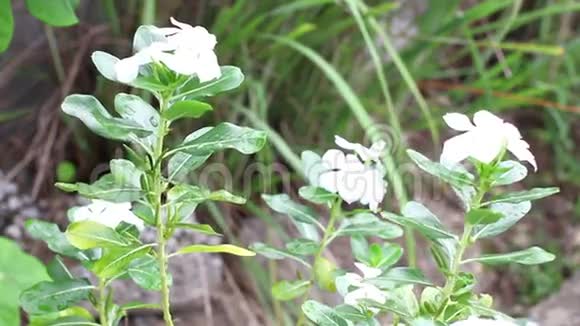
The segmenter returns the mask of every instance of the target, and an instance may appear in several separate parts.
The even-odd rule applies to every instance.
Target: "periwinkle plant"
[[[115,159],[110,161],[110,171],[93,183],[56,184],[58,188],[94,200],[90,205],[73,208],[68,212],[70,223],[63,234],[57,225],[37,220],[28,221],[27,228],[32,237],[44,240],[55,253],[78,260],[98,281],[98,285],[73,275],[59,255],[47,267],[52,280],[39,283],[23,292],[20,299],[23,308],[28,314],[32,325],[50,325],[64,323],[79,325],[96,325],[91,313],[78,304],[82,301],[89,301],[98,313],[100,326],[115,326],[131,309],[142,308],[162,309],[166,325],[173,325],[170,304],[171,275],[168,270],[168,260],[177,255],[204,252],[220,252],[243,256],[255,255],[252,251],[229,244],[211,245],[194,243],[169,254],[165,245],[176,229],[181,229],[212,235],[219,235],[210,225],[193,223],[191,216],[198,205],[205,201],[223,201],[238,204],[244,203],[245,199],[223,190],[211,190],[186,182],[187,174],[199,167],[216,151],[234,149],[243,154],[251,154],[260,150],[266,142],[266,133],[226,122],[194,131],[175,147],[168,147],[164,139],[171,131],[172,124],[181,119],[200,117],[213,108],[204,99],[238,87],[244,76],[236,66],[219,66],[213,49],[217,39],[202,27],[195,27],[172,20],[176,27],[162,28],[142,26],[136,31],[133,43],[134,55],[121,60],[100,50],[92,54],[92,59],[98,71],[107,79],[146,91],[154,96],[158,104],[156,109],[139,96],[121,93],[115,96],[114,109],[119,116],[113,116],[95,97],[88,95],[69,95],[61,106],[65,113],[79,119],[93,132],[103,137],[124,143],[128,159]],[[120,278],[130,278],[144,289],[160,291],[162,299],[160,305],[147,303],[115,304],[111,283]],[[155,243],[142,243],[140,233],[146,228],[156,229],[157,238]]]
[[[502,326],[527,325],[527,321],[514,319],[493,309],[491,296],[474,292],[476,280],[474,275],[461,269],[464,265],[475,263],[494,265],[513,263],[533,265],[551,261],[556,257],[537,246],[514,252],[486,254],[475,257],[468,256],[468,248],[480,240],[494,237],[508,230],[530,211],[532,201],[557,193],[558,188],[538,188],[515,192],[504,191],[503,187],[520,181],[527,176],[527,168],[517,161],[506,159],[509,153],[537,168],[533,154],[515,126],[504,121],[487,111],[478,111],[474,117],[474,125],[464,114],[452,113],[444,116],[445,122],[453,129],[465,132],[446,141],[440,162],[435,162],[412,150],[407,151],[409,158],[423,171],[448,184],[459,197],[465,209],[463,232],[458,235],[447,229],[438,217],[422,204],[414,201],[409,202],[396,214],[379,208],[385,194],[384,173],[379,158],[384,144],[375,144],[370,148],[348,142],[337,136],[336,142],[347,154],[332,148],[321,157],[310,151],[302,153],[304,168],[310,184],[299,190],[299,196],[313,204],[326,205],[330,213],[327,224],[323,226],[314,209],[290,200],[289,196],[282,194],[262,197],[274,211],[288,215],[299,231],[301,238],[289,240],[284,250],[259,243],[251,247],[258,253],[273,259],[289,258],[301,263],[310,271],[310,275],[300,275],[294,280],[283,280],[273,285],[272,292],[274,297],[281,301],[298,299],[302,304],[298,325],[305,325],[307,320],[316,325],[379,325],[378,317],[382,314],[390,314],[394,325],[435,326]],[[403,232],[399,226],[415,230],[426,238],[433,259],[445,280],[443,284],[436,285],[418,269],[395,265],[404,254],[400,245],[388,242],[368,244],[367,238],[372,236],[387,240],[401,236]],[[351,249],[359,273],[348,272],[337,267],[325,257],[325,248],[336,238],[342,236],[350,237]],[[326,291],[336,291],[344,297],[344,304],[332,308],[310,298],[310,289],[315,285]],[[341,201],[368,205],[369,209],[342,210]]]

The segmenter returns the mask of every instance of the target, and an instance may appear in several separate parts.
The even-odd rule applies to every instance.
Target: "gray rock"
[[[554,326],[575,326],[580,325],[580,273],[578,273],[573,277],[566,281],[562,286],[560,291],[537,305],[531,309],[530,314],[531,319],[538,322],[539,325]]]

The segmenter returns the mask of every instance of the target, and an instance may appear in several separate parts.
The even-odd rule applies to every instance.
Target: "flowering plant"
[[[474,257],[467,256],[467,249],[477,241],[496,236],[506,231],[526,215],[531,210],[531,202],[558,192],[558,188],[538,188],[516,192],[502,191],[501,187],[523,180],[528,173],[526,167],[517,161],[507,159],[507,154],[512,153],[519,160],[528,162],[537,170],[533,154],[515,126],[504,121],[487,111],[478,111],[474,117],[475,126],[464,114],[452,113],[444,116],[445,122],[453,129],[466,132],[445,141],[440,162],[434,162],[416,151],[408,150],[407,155],[421,170],[446,183],[456,192],[465,210],[463,233],[458,235],[447,229],[438,217],[421,203],[412,201],[405,204],[399,214],[380,209],[388,184],[382,179],[385,173],[379,160],[385,144],[376,142],[371,148],[349,142],[337,136],[336,144],[350,153],[335,149],[328,150],[322,157],[308,151],[302,154],[303,163],[310,185],[300,188],[298,195],[310,203],[326,205],[331,213],[325,226],[314,209],[293,201],[285,194],[262,196],[274,211],[287,215],[296,226],[301,238],[289,240],[284,250],[259,243],[251,247],[260,254],[273,259],[289,258],[301,263],[310,271],[310,276],[298,275],[298,279],[281,281],[273,285],[272,295],[279,300],[290,300],[300,298],[303,302],[299,325],[305,324],[307,319],[317,325],[379,325],[378,317],[382,314],[390,314],[394,325],[434,326],[493,325],[499,326],[518,325],[523,323],[493,309],[491,296],[474,292],[476,280],[474,275],[461,269],[464,265],[475,263],[490,265],[513,263],[528,265],[547,263],[555,256],[536,246],[515,252],[486,254]],[[401,226],[408,230],[415,230],[426,238],[434,261],[445,280],[443,285],[437,285],[415,267],[395,266],[404,253],[399,244],[388,242],[370,244],[367,238],[373,236],[387,241],[404,235]],[[342,236],[349,237],[355,265],[361,274],[339,269],[325,254],[325,248],[335,239]],[[345,303],[332,308],[308,297],[314,284],[323,290],[340,293]],[[369,208],[344,210],[342,202],[350,204],[357,202]]]
[[[204,99],[239,86],[244,77],[239,68],[231,66],[219,66],[214,50],[217,39],[202,27],[193,27],[172,19],[173,27],[142,26],[136,31],[133,42],[134,55],[123,60],[102,51],[93,52],[92,59],[98,71],[107,79],[147,91],[155,97],[158,107],[154,107],[138,96],[122,93],[115,95],[114,108],[119,116],[113,116],[95,97],[88,95],[70,95],[63,102],[62,111],[81,120],[90,130],[103,137],[124,143],[128,159],[115,159],[110,161],[110,172],[92,183],[56,184],[61,189],[91,199],[93,203],[69,210],[70,223],[63,233],[57,225],[37,220],[28,221],[27,228],[31,236],[45,241],[58,256],[47,266],[51,280],[41,282],[23,291],[20,300],[33,325],[96,325],[91,313],[78,303],[88,300],[98,313],[100,326],[115,326],[133,308],[162,308],[166,325],[173,325],[169,299],[171,279],[167,266],[170,258],[179,255],[202,252],[221,252],[244,256],[254,255],[252,251],[229,244],[212,245],[193,244],[171,253],[166,252],[166,244],[177,228],[212,235],[219,235],[210,225],[193,223],[191,216],[198,205],[206,201],[223,201],[242,205],[245,199],[223,190],[214,191],[185,182],[188,173],[202,165],[215,152],[226,149],[234,149],[244,154],[251,154],[260,150],[266,142],[266,133],[226,122],[194,131],[176,146],[170,147],[163,141],[171,131],[171,125],[180,119],[200,117],[213,108]],[[162,292],[160,305],[147,303],[115,304],[111,283],[121,278],[130,278],[142,288]],[[74,275],[63,262],[61,255],[78,260],[97,280],[97,284]],[[144,243],[139,236],[145,228],[155,229],[157,237],[155,243]]]

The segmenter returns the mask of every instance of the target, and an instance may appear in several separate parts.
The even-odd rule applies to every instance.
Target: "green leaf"
[[[208,160],[212,153],[211,152],[207,152],[191,154],[183,152],[176,152],[170,159],[168,165],[168,178],[170,181],[177,180],[184,180],[188,173],[201,166],[204,162]],[[193,141],[212,129],[212,127],[205,127],[197,130],[187,136],[184,140],[184,142],[188,142]]]
[[[160,116],[157,110],[138,96],[122,93],[120,93],[115,96],[114,103],[115,110],[125,121],[129,121],[140,127],[144,130],[148,131],[151,134],[141,140],[137,137],[132,137],[133,142],[143,141],[151,150],[154,147],[160,122]]]
[[[271,290],[273,297],[277,300],[282,301],[286,301],[291,300],[304,295],[308,291],[310,287],[310,281],[306,281],[302,280],[292,281],[283,280],[278,282],[273,285]]]
[[[85,318],[76,316],[67,316],[69,317],[64,317],[56,319],[52,321],[48,324],[46,325],[55,326],[100,326],[101,324],[96,323],[89,320]],[[33,326],[35,325],[30,325]]]
[[[497,221],[497,222],[485,225],[475,227],[472,233],[472,237],[475,239],[485,238],[498,235],[506,231],[526,215],[531,209],[531,202],[527,201],[516,204],[504,203],[492,204],[490,207],[491,210],[502,214],[502,218]]]
[[[52,0],[48,1],[44,0],[26,0],[26,5],[30,14],[47,24],[53,26],[61,27],[74,25],[78,23],[78,19],[75,13],[75,9],[74,2],[70,0]]]
[[[127,269],[131,262],[136,259],[147,255],[156,244],[142,244],[144,245],[126,247],[106,248],[102,258],[95,262],[91,268],[91,270],[101,278],[110,279],[117,277],[127,272]]]
[[[534,188],[530,190],[509,193],[505,193],[494,197],[491,200],[484,203],[481,205],[483,206],[496,203],[518,203],[535,200],[543,198],[550,196],[559,192],[559,188],[555,187],[548,188]]]
[[[284,250],[272,247],[263,243],[258,242],[251,245],[250,249],[259,254],[270,259],[278,260],[286,258],[292,259],[303,264],[304,265],[310,268],[312,266],[298,255],[289,252]]]
[[[53,281],[63,281],[73,279],[75,278],[64,263],[61,257],[57,255],[53,259],[46,267],[47,272]]]
[[[481,208],[479,209],[473,209],[467,212],[466,219],[468,223],[472,225],[485,224],[491,224],[496,222],[503,217],[503,214],[497,212],[490,209]]]
[[[324,290],[330,292],[336,292],[336,287],[335,280],[337,272],[337,266],[333,262],[329,260],[324,257],[320,256],[315,260],[312,272],[314,275],[314,279],[319,287]]]
[[[314,255],[319,251],[320,247],[319,243],[309,239],[296,238],[291,240],[286,245],[286,249],[291,253],[302,256]]]
[[[91,259],[88,255],[72,245],[68,240],[65,234],[60,231],[59,227],[56,224],[34,219],[26,221],[25,227],[32,238],[46,242],[50,250],[56,253],[66,256],[78,259],[82,261]]]
[[[302,306],[302,310],[307,317],[316,325],[321,326],[348,326],[348,322],[341,317],[331,308],[327,306],[317,302],[313,300],[307,300]]]
[[[256,253],[247,249],[230,244],[210,245],[195,244],[181,248],[175,254],[200,253],[226,253],[238,256],[255,256]]]
[[[225,190],[217,190],[219,191],[214,191],[209,194],[207,198],[208,200],[217,201],[227,202],[241,205],[246,203],[246,199],[242,197],[234,195]]]
[[[68,240],[72,245],[80,249],[103,248],[109,248],[124,247],[128,245],[128,242],[119,234],[115,230],[97,222],[85,220],[87,221],[74,222],[69,225],[65,233]]]
[[[369,279],[368,282],[375,285],[380,288],[385,288],[389,289],[398,286],[402,284],[411,284],[432,285],[432,282],[429,281],[419,269],[412,268],[406,267],[395,267],[390,269],[386,272],[375,278]]]
[[[299,196],[313,203],[320,204],[328,204],[332,202],[339,197],[335,194],[330,192],[322,188],[314,186],[304,186],[299,189]]]
[[[511,263],[517,263],[525,265],[532,265],[541,264],[555,260],[555,255],[552,254],[539,247],[535,246],[524,250],[502,254],[494,254],[484,255],[480,257],[467,259],[462,262],[462,264],[473,262],[478,262],[489,265],[495,265]]]
[[[213,229],[211,225],[207,224],[203,224],[183,223],[177,223],[171,226],[181,229],[186,229],[191,230],[195,232],[204,234],[208,235],[221,236],[221,234],[217,232]]]
[[[292,219],[298,222],[319,225],[316,212],[309,207],[293,202],[288,195],[284,194],[270,195],[263,194],[262,198],[271,209],[279,213],[288,215]]]
[[[29,326],[38,326],[71,325],[100,325],[93,323],[94,319],[92,313],[86,309],[82,307],[78,306],[72,306],[72,307],[52,313],[39,315],[29,315]]]
[[[244,75],[238,67],[230,66],[221,66],[221,77],[201,84],[197,78],[192,78],[191,80],[178,90],[177,95],[173,96],[177,99],[199,99],[205,97],[212,96],[222,92],[237,88],[244,80]]]
[[[336,313],[341,317],[346,320],[354,322],[360,322],[369,321],[368,324],[361,323],[360,325],[371,326],[369,319],[365,312],[358,308],[347,304],[342,304],[334,308],[335,313]]]
[[[57,183],[55,186],[64,191],[71,192],[76,191],[83,197],[94,199],[100,199],[112,202],[130,202],[138,200],[142,196],[141,183],[141,179],[143,172],[136,167],[131,161],[120,159],[115,159],[110,161],[111,173],[104,175],[92,184],[81,183],[71,184]]]
[[[28,314],[35,315],[51,313],[60,311],[70,307],[80,301],[88,299],[91,290],[95,289],[95,286],[91,285],[87,279],[74,279],[65,281],[53,282],[43,281],[22,292],[20,296],[20,300],[22,307]]]
[[[230,123],[224,122],[212,128],[198,137],[192,140],[187,140],[174,149],[171,150],[170,153],[183,152],[190,154],[197,155],[212,153],[218,150],[227,149],[234,149],[243,154],[253,154],[260,150],[265,144],[266,140],[266,136],[265,132],[245,127],[240,127]]]
[[[84,95],[76,94],[67,96],[61,106],[62,110],[67,114],[75,117],[79,119],[90,129],[95,133],[103,137],[115,140],[129,141],[134,137],[146,137],[152,132],[144,128],[131,121],[119,118],[113,117],[110,114],[96,98],[90,95]]]
[[[342,224],[338,229],[336,233],[337,236],[351,236],[355,235],[370,236],[376,236],[382,239],[393,239],[402,236],[403,230],[398,226],[381,220],[371,213],[360,213],[351,218],[343,220]]]
[[[404,206],[402,212],[403,216],[399,216],[391,213],[385,212],[381,213],[382,216],[387,219],[403,225],[417,229],[422,234],[427,238],[431,240],[434,240],[442,238],[456,238],[456,236],[444,229],[444,227],[436,216],[420,203],[411,201]]]
[[[127,271],[132,280],[143,289],[158,291],[162,290],[162,285],[158,261],[152,256],[145,256],[133,260],[129,265]],[[171,283],[171,277],[170,279],[170,285]]]
[[[135,302],[130,302],[122,305],[121,308],[123,311],[127,311],[137,309],[147,309],[162,310],[162,306],[159,304],[155,304],[139,302],[140,301],[133,301]]]
[[[41,281],[49,280],[49,277],[43,264],[36,257],[29,255],[21,250],[17,243],[4,237],[0,237],[0,325],[13,326],[20,325],[20,316],[18,300],[21,291]]]
[[[511,161],[504,161],[499,163],[495,170],[492,174],[490,178],[492,180],[491,185],[496,186],[509,185],[518,182],[522,180],[527,176],[528,172],[527,168],[519,162],[509,160]]]
[[[413,150],[409,149],[407,151],[408,156],[413,160],[416,165],[424,171],[454,186],[460,187],[467,185],[471,185],[474,179],[473,175],[472,175],[465,171],[456,170],[452,170],[439,163],[434,162],[429,159],[421,154]]]
[[[204,102],[193,100],[184,100],[173,103],[167,110],[166,109],[163,113],[164,118],[170,121],[174,121],[183,118],[199,118],[207,112],[214,110],[209,104]]]
[[[14,20],[11,5],[11,0],[0,0],[0,53],[4,52],[9,46],[13,36],[14,28]]]
[[[385,268],[393,265],[399,261],[403,254],[403,249],[397,244],[384,242],[382,245],[378,244],[372,244],[369,251],[370,255],[369,259],[372,267]],[[375,250],[375,245],[380,250]]]

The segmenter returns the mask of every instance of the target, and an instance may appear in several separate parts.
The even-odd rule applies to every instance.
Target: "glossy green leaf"
[[[316,212],[312,209],[310,207],[299,204],[291,200],[289,196],[285,194],[269,195],[263,194],[262,198],[271,209],[279,213],[288,215],[292,219],[298,222],[310,224],[319,224]]]
[[[147,255],[156,244],[143,244],[143,245],[124,247],[109,248],[105,250],[103,257],[93,264],[91,270],[100,277],[106,279],[110,279],[118,277],[127,272],[127,269],[131,262],[136,259]]]
[[[210,153],[224,149],[234,149],[243,154],[252,154],[258,151],[265,145],[266,139],[266,134],[262,131],[257,130],[245,127],[240,127],[230,123],[224,122],[212,128],[198,137],[192,140],[187,140],[170,151],[171,153],[180,152],[184,152],[189,154],[198,155]]]
[[[160,291],[162,287],[159,265],[157,260],[152,256],[147,256],[138,258],[131,261],[127,269],[127,271],[132,280],[142,288],[147,290]],[[171,285],[171,276],[169,279]]]
[[[487,205],[497,203],[519,203],[527,201],[531,201],[536,200],[550,196],[559,192],[559,188],[555,187],[548,188],[534,188],[530,190],[509,193],[505,193],[494,197],[490,200],[481,205]]]
[[[230,66],[221,66],[221,77],[201,84],[197,78],[192,78],[190,81],[180,88],[175,96],[176,99],[199,99],[205,97],[211,96],[230,90],[237,88],[244,80],[244,75],[238,67]]]
[[[372,244],[369,250],[369,262],[372,267],[385,268],[393,265],[399,261],[403,254],[403,250],[398,244],[386,242],[382,244]],[[378,250],[373,249],[376,247]]]
[[[56,255],[46,267],[46,269],[50,277],[54,281],[63,281],[67,280],[74,279],[74,277],[60,256]]]
[[[299,280],[293,281],[282,280],[276,283],[272,286],[271,292],[273,296],[276,300],[282,301],[286,301],[294,299],[302,296],[309,290],[310,286],[310,281]]]
[[[380,213],[383,217],[396,223],[416,229],[427,238],[433,240],[444,238],[454,238],[456,236],[446,230],[437,217],[421,204],[417,202],[408,202],[403,208],[402,212],[403,216],[401,216],[386,212]]]
[[[308,267],[312,266],[307,262],[300,256],[293,253],[288,252],[288,251],[276,248],[263,243],[258,242],[251,245],[250,249],[259,254],[267,258],[277,260],[288,258],[299,262]]]
[[[519,162],[509,160],[511,161],[506,161],[500,162],[493,173],[490,178],[492,180],[491,185],[496,186],[509,185],[518,182],[522,180],[527,176],[528,172],[527,168]]]
[[[170,121],[174,121],[183,118],[199,118],[207,112],[214,110],[209,104],[204,102],[193,100],[184,100],[182,101],[178,101],[173,104],[166,110],[163,113],[164,118]]]
[[[452,170],[439,163],[434,162],[429,159],[423,155],[408,148],[407,152],[408,156],[413,160],[416,165],[424,171],[454,186],[459,186],[471,185],[474,179],[473,175],[472,175],[465,171],[456,170]]]
[[[29,315],[29,326],[46,326],[61,325],[63,326],[68,325],[72,326],[75,325],[95,325],[93,316],[91,312],[84,308],[80,306],[73,306],[66,309],[51,313],[47,314],[37,315]]]
[[[524,250],[502,254],[490,254],[479,257],[467,259],[462,262],[463,264],[471,262],[478,262],[489,265],[496,265],[512,263],[516,263],[526,265],[532,265],[541,264],[555,260],[555,255],[552,254],[539,247],[535,246]]]
[[[526,215],[531,209],[531,202],[527,201],[516,204],[506,203],[491,204],[490,208],[491,210],[502,214],[503,217],[494,223],[475,227],[472,233],[472,237],[475,239],[485,238],[498,235],[506,231]]]
[[[314,255],[319,251],[320,247],[319,243],[315,241],[308,239],[296,238],[289,241],[286,245],[286,249],[291,253],[302,256]]]
[[[0,0],[0,53],[6,51],[9,46],[13,36],[14,28],[14,21],[12,9],[11,4],[11,0]]]
[[[124,120],[129,121],[150,132],[150,135],[144,138],[140,139],[136,137],[131,138],[133,142],[137,142],[142,141],[147,146],[152,149],[155,144],[157,134],[160,122],[160,117],[158,111],[138,96],[124,93],[120,93],[115,96],[114,103],[115,110]]]
[[[44,0],[26,0],[25,3],[30,14],[47,24],[53,26],[61,27],[74,25],[78,23],[78,19],[75,13],[74,1],[68,0],[52,0],[48,1]]]
[[[183,223],[177,223],[173,225],[173,227],[181,229],[185,229],[204,234],[208,235],[221,236],[221,234],[215,231],[211,225],[207,224],[203,224]]]
[[[333,309],[339,316],[346,320],[354,322],[364,322],[368,320],[369,324],[360,323],[363,325],[374,326],[370,323],[369,316],[365,314],[365,312],[357,307],[345,304],[341,305],[337,306]]]
[[[382,239],[393,239],[402,236],[403,230],[398,226],[381,220],[371,213],[360,213],[351,218],[343,220],[343,222],[336,232],[336,236],[350,236],[354,235],[371,236],[376,236]]]
[[[84,95],[76,94],[67,96],[61,106],[63,111],[67,114],[75,117],[79,119],[90,129],[95,133],[103,137],[115,140],[130,141],[132,137],[146,137],[152,133],[148,130],[131,121],[119,118],[113,117],[110,114],[96,98],[90,95]]]
[[[140,180],[143,173],[131,161],[120,159],[115,159],[110,162],[111,174],[105,174],[92,184],[88,184],[80,182],[73,184],[58,183],[54,185],[64,191],[71,192],[75,191],[84,197],[94,199],[100,199],[113,202],[130,202],[138,200],[142,195],[141,184]]]
[[[208,245],[197,244],[188,246],[182,248],[177,251],[176,254],[201,253],[226,253],[238,256],[255,256],[256,253],[247,249],[234,245],[228,244],[212,245]]]
[[[29,255],[21,250],[17,243],[4,237],[0,237],[0,325],[15,326],[20,325],[20,316],[18,298],[21,292],[39,282],[49,280],[49,276],[47,274],[43,264],[36,257]]]
[[[85,220],[85,221],[74,222],[69,225],[65,233],[68,240],[74,247],[84,250],[84,249],[99,248],[109,248],[124,247],[128,245],[128,242],[119,234],[115,230],[97,222]]]
[[[85,279],[75,279],[56,282],[43,281],[33,286],[22,292],[20,296],[20,301],[23,309],[29,314],[34,315],[51,313],[66,309],[79,302],[88,299],[91,290],[95,289],[95,286],[91,285],[89,281]]]
[[[321,326],[348,326],[348,322],[341,317],[331,308],[327,306],[317,302],[313,300],[307,300],[302,306],[302,311],[308,318],[311,321],[316,325]]]
[[[375,278],[369,279],[368,282],[375,285],[380,288],[390,288],[404,284],[411,284],[432,285],[432,284],[419,269],[406,267],[395,267],[386,271],[386,272]]]
[[[59,227],[56,224],[34,219],[26,221],[25,227],[26,227],[28,233],[32,238],[46,242],[50,250],[56,253],[66,256],[78,259],[82,261],[90,259],[89,255],[75,247],[69,242],[65,234],[60,231]]]
[[[473,209],[467,212],[466,219],[468,223],[473,225],[484,224],[491,224],[496,222],[503,217],[503,214],[496,211],[489,209],[481,208],[479,209]]]
[[[304,186],[299,189],[299,195],[304,199],[313,203],[320,204],[328,204],[332,202],[338,198],[337,194],[332,193],[322,188],[314,186]]]
[[[177,152],[170,159],[168,163],[168,178],[170,181],[179,180],[184,180],[188,173],[194,170],[200,166],[206,161],[208,160],[212,153],[208,152],[193,153]],[[190,134],[184,139],[184,143],[193,141],[212,129],[212,127],[205,127],[197,130]]]

